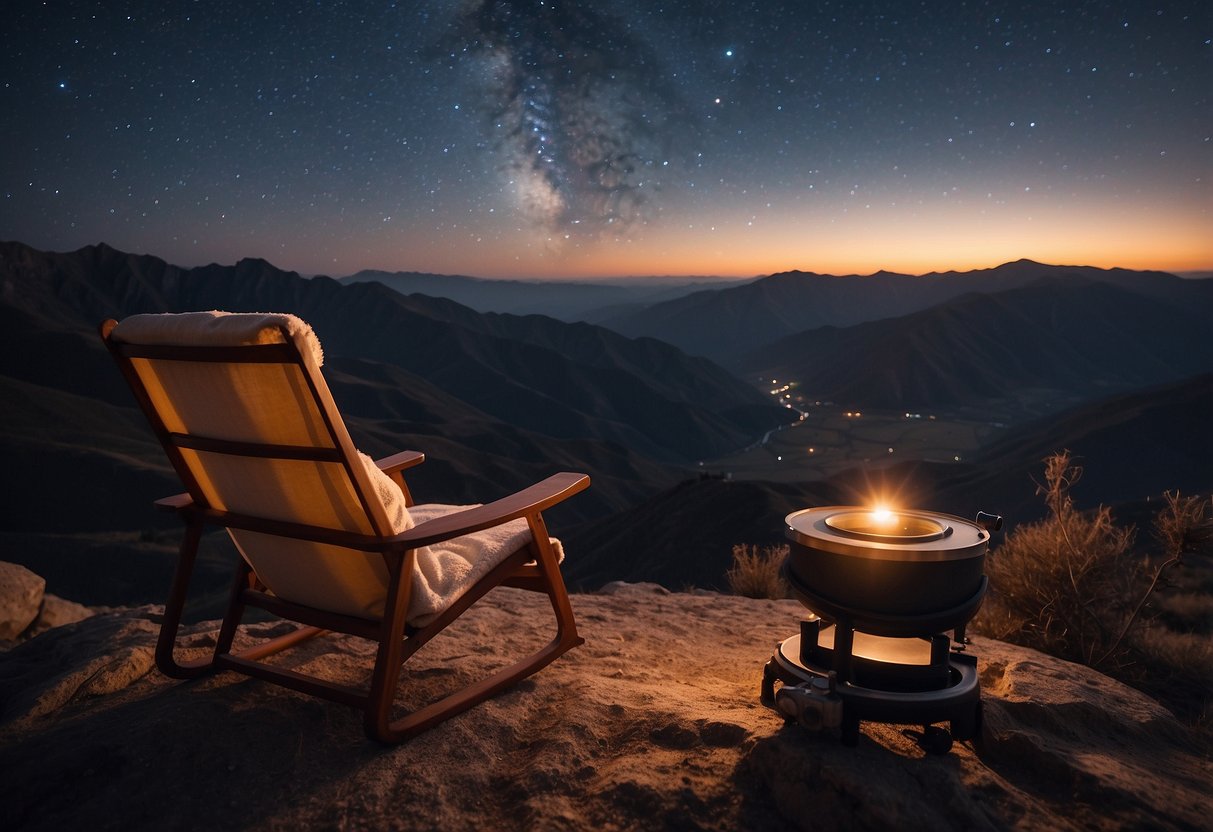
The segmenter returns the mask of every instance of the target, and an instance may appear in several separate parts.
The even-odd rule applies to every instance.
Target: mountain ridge
[[[0,282],[12,288],[18,275],[40,278],[45,286],[27,285],[19,298],[10,288],[4,289],[5,304],[53,322],[54,329],[84,333],[105,317],[139,312],[220,308],[236,311],[259,311],[268,305],[298,314],[315,327],[330,354],[366,357],[397,364],[441,386],[498,419],[562,439],[601,435],[669,462],[691,460],[749,440],[753,434],[776,424],[784,416],[756,391],[721,370],[667,346],[648,343],[637,346],[610,331],[581,328],[571,337],[557,334],[566,325],[551,319],[529,318],[524,326],[542,333],[525,340],[503,332],[510,324],[472,325],[479,314],[442,300],[403,296],[377,284],[345,286],[325,276],[306,279],[276,269],[265,261],[247,258],[230,267],[211,265],[185,271],[148,256],[125,255],[108,248],[83,248],[77,255],[49,255],[31,264],[32,250],[13,253],[13,244],[0,244]],[[597,338],[600,351],[624,355],[635,348],[647,357],[630,359],[632,368],[646,363],[655,349],[667,362],[686,365],[685,372],[650,380],[606,362],[577,361],[543,343],[581,342],[583,353],[593,350]],[[644,409],[659,416],[649,422],[629,418]],[[679,389],[676,376],[694,380],[693,389]],[[527,399],[541,406],[518,406]]]
[[[542,314],[568,322],[583,320],[592,322],[612,310],[676,298],[698,290],[717,288],[712,284],[735,285],[744,279],[699,276],[572,281],[550,280],[491,279],[460,275],[450,275],[405,271],[364,270],[339,279],[341,283],[378,282],[404,295],[419,294],[450,299],[479,312],[492,312],[522,315]]]
[[[824,327],[787,336],[737,359],[732,366],[743,373],[796,380],[808,398],[859,403],[866,408],[911,409],[945,409],[977,405],[989,400],[1012,401],[1020,390],[1055,389],[1059,398],[1098,395],[1168,382],[1213,369],[1213,348],[1208,339],[1213,316],[1208,310],[1188,309],[1135,293],[1111,283],[1090,283],[1075,277],[1042,277],[1024,286],[993,293],[968,293],[906,316],[839,327]]]
[[[970,330],[1011,350],[995,357],[960,345],[923,347],[921,339],[883,348],[898,355],[917,351],[939,376],[977,391],[988,365],[1015,359],[1016,326],[1002,332],[989,317],[1022,295],[1015,318],[1059,330],[1046,313],[1063,322],[1085,303],[1103,328],[1102,340],[1083,337],[1069,350],[1054,382],[1100,401],[1077,410],[1055,407],[1049,421],[1012,428],[1020,438],[978,464],[905,463],[877,473],[858,467],[824,482],[782,485],[687,479],[686,465],[754,440],[788,413],[707,359],[690,356],[653,338],[632,339],[584,323],[566,324],[545,316],[478,313],[451,300],[399,293],[369,281],[350,285],[322,276],[306,279],[257,258],[184,270],[153,257],[97,246],[66,254],[43,253],[17,243],[0,243],[0,409],[6,429],[0,449],[36,474],[14,491],[5,530],[15,547],[46,557],[74,534],[79,557],[70,557],[80,576],[147,536],[157,556],[163,555],[146,503],[178,488],[95,333],[101,318],[135,312],[215,308],[293,311],[315,326],[327,350],[326,377],[359,447],[376,456],[413,446],[430,458],[409,479],[424,501],[467,503],[498,497],[558,469],[589,470],[596,485],[553,518],[577,556],[569,566],[572,581],[645,577],[642,568],[681,550],[693,553],[694,562],[673,558],[659,580],[719,586],[734,543],[779,540],[783,513],[807,501],[855,501],[864,482],[880,475],[918,481],[914,503],[958,514],[980,497],[981,509],[1012,513],[1033,501],[1032,468],[1044,454],[1072,445],[1081,455],[1087,434],[1098,434],[1100,453],[1131,445],[1141,451],[1106,476],[1110,485],[1192,489],[1208,482],[1189,469],[1213,452],[1192,444],[1201,432],[1191,419],[1208,413],[1208,390],[1177,404],[1167,387],[1106,397],[1115,386],[1099,375],[1099,350],[1116,367],[1134,350],[1133,317],[1146,330],[1195,316],[1198,323],[1164,332],[1158,343],[1201,326],[1203,309],[1194,304],[1182,315],[1173,301],[1066,272],[1000,293],[959,295],[940,306],[866,325],[886,332],[955,334]],[[852,344],[827,361],[836,374],[858,373],[847,361],[875,366],[873,357]],[[1167,347],[1151,360],[1187,373],[1184,352]],[[718,295],[758,284],[687,296],[687,304],[712,306]],[[44,498],[64,482],[74,483],[63,505]],[[1152,370],[1125,377],[1127,386],[1157,382]],[[1023,260],[1013,265],[1017,281],[1039,265]],[[1121,489],[1116,499],[1138,499],[1151,493]],[[1117,411],[1138,414],[1123,424],[1107,421]],[[863,285],[912,279],[879,274]],[[1177,293],[1180,297],[1207,297],[1208,286]],[[970,359],[963,373],[939,359]],[[947,320],[934,328],[921,323],[933,315]],[[796,276],[773,280],[796,287]],[[1107,348],[1109,332],[1122,342]],[[1040,367],[1015,382],[1035,379]]]
[[[659,336],[687,352],[727,363],[732,356],[751,352],[782,337],[826,325],[845,326],[908,314],[970,292],[992,293],[1022,286],[1041,277],[1075,277],[1094,282],[1110,282],[1149,296],[1182,303],[1191,298],[1208,299],[1210,289],[1199,281],[1187,281],[1166,273],[1039,264],[1027,259],[984,270],[938,273],[917,276],[888,274],[834,276],[794,271],[774,274],[741,286],[694,294],[600,321],[604,325],[630,337]]]
[[[136,313],[212,309],[294,312],[314,326],[327,352],[326,377],[358,447],[376,457],[410,447],[427,453],[427,463],[409,472],[410,487],[421,501],[466,504],[496,499],[559,470],[587,470],[595,487],[550,512],[554,531],[626,508],[684,476],[676,466],[744,442],[787,418],[783,410],[721,369],[656,341],[633,342],[612,332],[538,316],[485,318],[450,301],[399,294],[374,283],[345,286],[325,276],[306,279],[257,258],[185,270],[148,255],[126,254],[103,244],[68,253],[43,253],[19,243],[0,243],[0,409],[4,426],[0,448],[23,475],[6,482],[7,508],[1,535],[13,558],[39,572],[48,559],[71,566],[50,570],[63,593],[85,598],[94,584],[107,595],[93,603],[137,602],[158,591],[165,520],[151,510],[150,501],[181,490],[96,332],[100,320]],[[227,581],[221,540],[199,583],[204,608]],[[145,566],[99,580],[95,572],[126,560]]]

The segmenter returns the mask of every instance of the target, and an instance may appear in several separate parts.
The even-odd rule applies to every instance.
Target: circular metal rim
[[[790,541],[808,548],[844,556],[877,560],[911,562],[939,562],[960,560],[985,556],[990,536],[987,531],[974,523],[959,517],[938,512],[926,512],[911,510],[899,511],[904,515],[923,516],[948,526],[949,533],[940,538],[907,542],[892,542],[888,540],[869,540],[842,536],[824,522],[826,517],[837,513],[863,511],[859,506],[829,506],[805,509],[789,514],[785,519],[785,535]],[[802,521],[807,515],[819,515],[805,529],[797,528],[793,522]]]
[[[949,660],[950,671],[953,675],[954,683],[940,690],[917,692],[887,691],[859,686],[849,682],[839,683],[835,690],[843,699],[854,703],[878,707],[905,708],[904,714],[878,716],[871,711],[861,711],[855,714],[866,721],[900,724],[911,724],[931,714],[929,708],[941,708],[978,701],[980,696],[980,681],[975,660],[965,661],[953,653]],[[801,664],[796,655],[799,647],[799,636],[792,636],[777,644],[773,656],[778,670],[800,682],[810,682],[814,678],[827,678],[828,669],[816,670]],[[930,721],[938,721],[950,718],[945,714]],[[779,677],[787,683],[785,675]],[[790,643],[796,641],[795,647]]]
[[[921,534],[884,534],[877,532],[855,530],[835,522],[840,518],[848,518],[858,515],[871,515],[877,512],[865,509],[855,509],[857,510],[836,512],[823,518],[824,524],[836,533],[860,540],[875,542],[888,542],[902,544],[926,542],[938,540],[951,534],[950,526],[925,513],[910,511],[891,511],[889,516],[909,518],[932,527],[932,531]]]

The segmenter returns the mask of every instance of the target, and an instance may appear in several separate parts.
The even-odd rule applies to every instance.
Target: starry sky
[[[256,256],[306,274],[346,275],[367,268],[510,277],[591,277],[669,274],[757,275],[792,269],[835,273],[910,272],[987,267],[1024,256],[1045,262],[1181,270],[1213,269],[1213,19],[1208,2],[1006,2],[618,0],[416,0],[412,2],[103,2],[6,0],[0,46],[0,237],[58,251],[100,242],[189,266]]]

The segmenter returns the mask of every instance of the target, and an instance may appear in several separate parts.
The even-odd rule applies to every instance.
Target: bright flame
[[[876,506],[872,512],[872,518],[874,522],[882,525],[886,525],[892,522],[894,518],[894,512],[885,506]]]

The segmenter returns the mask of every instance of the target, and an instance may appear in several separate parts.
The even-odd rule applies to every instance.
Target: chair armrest
[[[421,452],[405,450],[375,461],[376,466],[396,483],[403,497],[406,506],[414,505],[414,499],[403,474],[404,470],[415,466],[425,461],[425,456]]]
[[[170,511],[179,511],[193,505],[193,500],[190,494],[186,493],[180,493],[154,501],[154,506],[161,510]]]
[[[415,548],[465,535],[521,517],[537,514],[588,487],[591,481],[586,474],[563,472],[552,476],[532,486],[488,504],[435,518],[388,539],[393,543],[405,544],[409,548]]]
[[[374,461],[378,468],[385,473],[389,474],[413,467],[425,461],[425,455],[417,451],[405,450]]]

